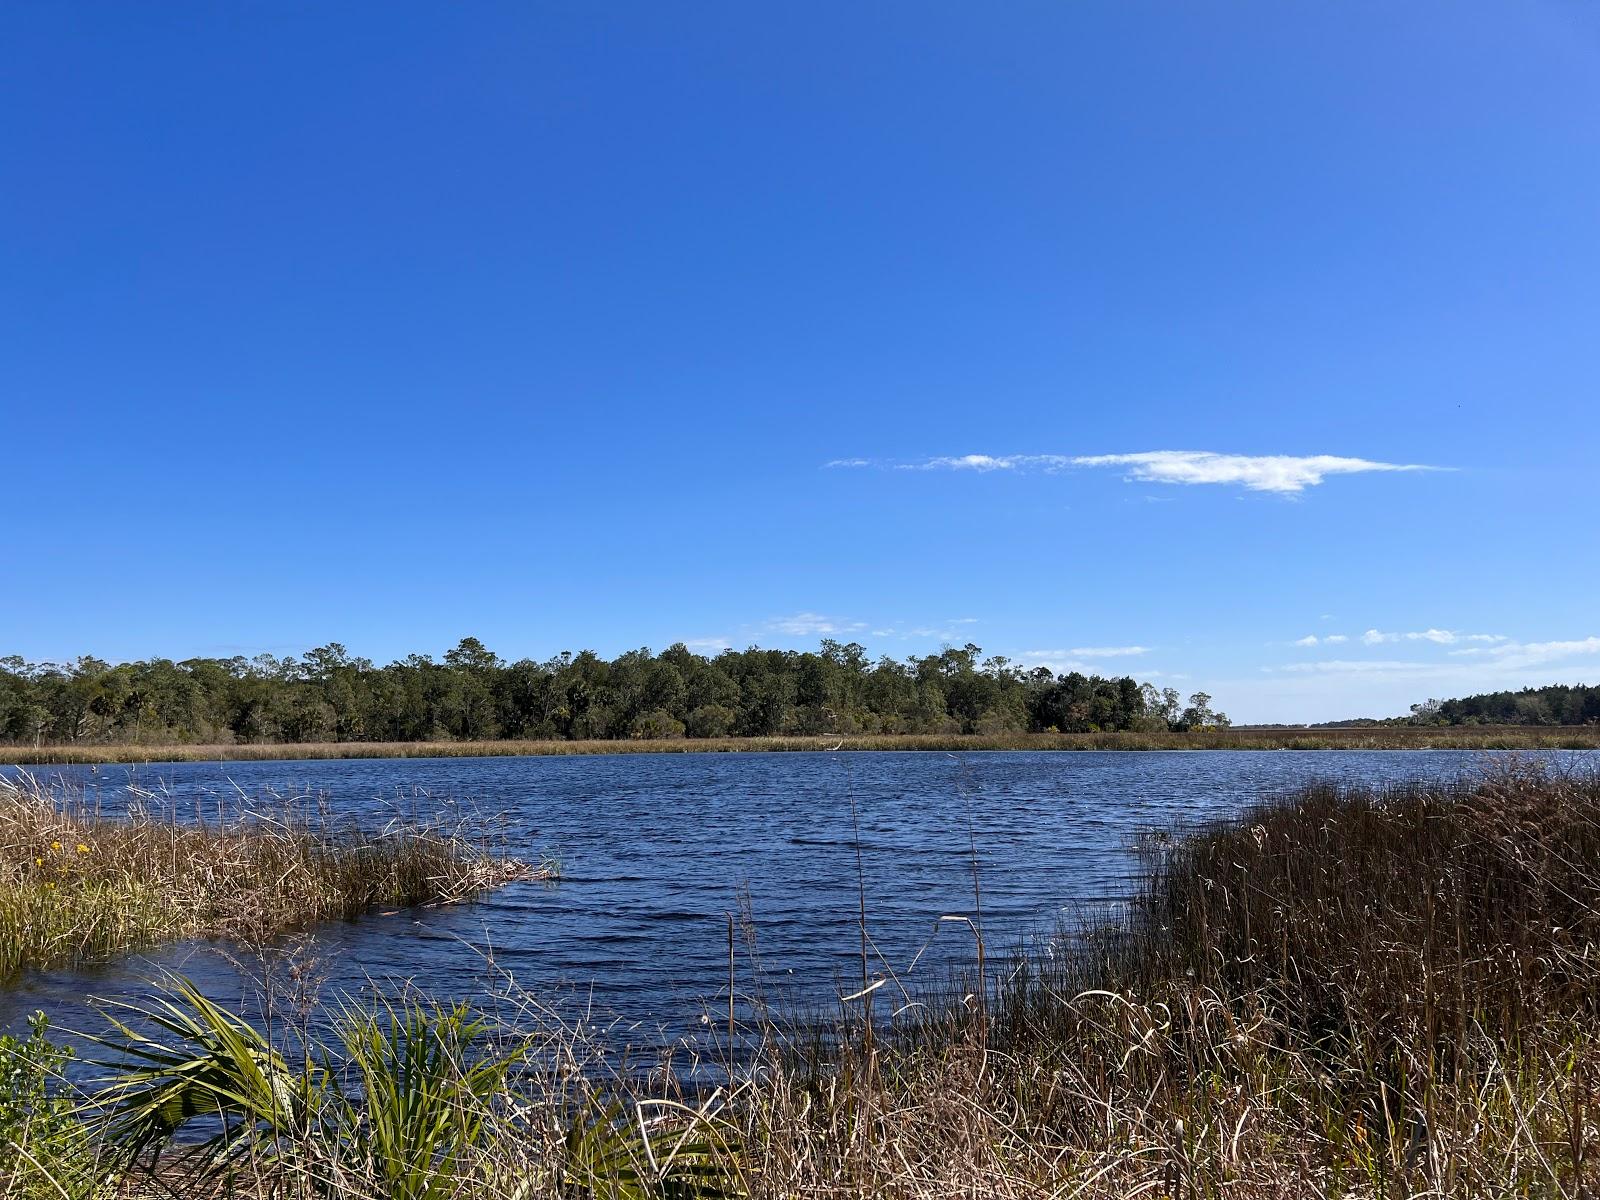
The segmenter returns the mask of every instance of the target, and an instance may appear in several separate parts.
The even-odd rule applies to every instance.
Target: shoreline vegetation
[[[990,751],[1373,750],[1505,750],[1600,749],[1600,724],[1563,726],[1490,725],[1460,726],[1241,727],[1165,732],[1108,731],[1081,733],[818,735],[613,740],[590,739],[204,744],[77,743],[35,746],[0,745],[0,765],[43,766],[48,765],[341,759],[506,757],[617,754],[860,751],[930,751],[954,753]]]
[[[871,658],[863,645],[824,639],[816,651],[746,649],[699,655],[680,643],[658,653],[642,647],[608,660],[591,651],[507,662],[470,636],[438,660],[418,653],[380,667],[334,643],[288,657],[153,659],[114,665],[87,655],[63,664],[0,656],[0,763],[30,763],[615,753],[645,749],[718,751],[840,748],[881,750],[1296,748],[1392,748],[1527,749],[1600,747],[1600,688],[1558,686],[1416,704],[1408,717],[1238,728],[1199,690],[1188,697],[1134,678],[1019,663],[971,644],[905,659]],[[1107,651],[1136,657],[1142,646]]]
[[[1043,731],[1134,730],[1152,732],[1227,726],[1204,692],[1188,697],[1132,679],[1019,664],[970,644],[919,657],[872,659],[863,645],[824,640],[816,652],[751,648],[703,656],[678,643],[657,654],[644,647],[607,660],[592,651],[507,663],[474,638],[465,638],[439,661],[418,653],[380,667],[332,643],[293,657],[154,659],[114,665],[86,655],[66,664],[0,657],[0,745],[172,744],[709,739],[806,735],[1003,734]]]
[[[730,924],[727,990],[725,1081],[713,1088],[673,1077],[670,1058],[646,1075],[607,1073],[590,1029],[561,1023],[532,996],[521,1010],[436,1003],[408,994],[337,1008],[331,1033],[292,1023],[262,1030],[170,977],[151,998],[124,1008],[97,1046],[116,1067],[103,1091],[83,1097],[44,1077],[54,1060],[43,1021],[28,1044],[12,1043],[12,1107],[0,1096],[14,1194],[87,1199],[157,1185],[160,1194],[480,1200],[790,1198],[1058,1198],[1535,1197],[1587,1198],[1600,1180],[1600,778],[1511,761],[1452,784],[1369,789],[1314,785],[1227,822],[1142,843],[1146,872],[1121,921],[1091,925],[1024,961],[990,961],[981,984],[919,1005],[867,955],[871,913],[863,906],[861,989],[843,997],[831,1035],[810,1041],[764,1011],[760,957],[752,943],[740,965]],[[193,1133],[217,1135],[199,1152],[182,1150]]]
[[[496,852],[484,841],[440,822],[396,821],[378,833],[329,818],[315,796],[303,795],[174,813],[159,794],[132,789],[129,809],[112,816],[98,811],[83,792],[25,774],[0,779],[0,981],[25,968],[59,967],[99,961],[191,938],[224,938],[248,944],[321,922],[355,918],[379,909],[466,902],[513,880],[549,876],[553,865],[531,866]]]

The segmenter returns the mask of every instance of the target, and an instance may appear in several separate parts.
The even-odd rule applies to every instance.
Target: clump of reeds
[[[330,819],[314,805],[292,802],[242,804],[185,819],[154,809],[137,795],[125,814],[107,816],[64,788],[23,775],[0,779],[0,972],[100,959],[200,935],[254,940],[323,920],[357,917],[374,907],[457,902],[547,868],[530,869],[445,826],[400,821],[378,832]]]
[[[1317,786],[1224,824],[1145,844],[1150,871],[1124,922],[1085,929],[1053,955],[1016,963],[983,999],[922,1020],[874,1061],[848,1042],[825,1070],[777,1062],[747,1133],[766,1148],[763,1195],[1398,1196],[1592,1196],[1600,1182],[1600,779],[1515,766],[1454,785],[1372,790]]]
[[[1447,1056],[1477,1033],[1508,1042],[1534,1022],[1552,1017],[1592,1021],[1600,1009],[1600,784],[1593,775],[1566,775],[1531,765],[1510,764],[1468,783],[1373,790],[1309,787],[1290,803],[1257,807],[1235,822],[1194,833],[1153,855],[1151,884],[1137,899],[1137,970],[1146,976],[1191,978],[1229,994],[1258,994],[1283,1018],[1330,1047],[1348,1042],[1377,1046],[1405,1028],[1426,1036]]]

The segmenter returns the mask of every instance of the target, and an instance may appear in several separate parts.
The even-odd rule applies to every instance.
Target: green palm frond
[[[113,1073],[86,1108],[123,1170],[170,1147],[180,1131],[207,1122],[216,1127],[186,1162],[195,1178],[217,1182],[245,1165],[328,1197],[355,1187],[390,1200],[450,1200],[489,1181],[504,1193],[506,1160],[495,1156],[496,1144],[516,1136],[515,1105],[505,1105],[509,1075],[527,1053],[528,1043],[498,1044],[468,1006],[380,1000],[370,1012],[347,1003],[334,1022],[338,1047],[308,1046],[304,1067],[295,1067],[249,1022],[207,999],[188,980],[168,975],[153,1000],[115,1005],[122,1016],[108,1015],[113,1034],[82,1036],[103,1053],[90,1061]],[[736,1133],[711,1111],[663,1100],[627,1102],[595,1099],[569,1123],[559,1169],[564,1193],[593,1200],[726,1200],[742,1195]]]
[[[128,1164],[149,1151],[159,1156],[183,1127],[198,1119],[214,1119],[220,1128],[200,1146],[202,1158],[221,1167],[247,1151],[275,1155],[274,1141],[290,1131],[305,1131],[318,1120],[319,1100],[325,1088],[325,1072],[315,1066],[296,1071],[253,1026],[209,1000],[189,981],[173,975],[162,980],[160,995],[145,1004],[116,1003],[129,1019],[106,1015],[114,1035],[79,1035],[110,1056],[88,1061],[112,1072],[108,1083],[91,1097],[87,1110],[101,1120],[105,1139]]]
[[[639,1102],[629,1105],[619,1099],[606,1103],[596,1099],[572,1121],[565,1142],[564,1186],[569,1194],[594,1200],[727,1200],[744,1194],[739,1184],[737,1143],[731,1128],[705,1111],[667,1101]]]
[[[383,1194],[395,1200],[431,1200],[458,1192],[457,1180],[472,1169],[472,1157],[484,1142],[486,1123],[504,1089],[508,1073],[524,1052],[520,1043],[508,1049],[488,1046],[488,1026],[464,1005],[445,1007],[406,1001],[396,1004],[385,1001],[374,1014],[347,1007],[338,1022],[350,1079],[337,1085],[345,1143],[364,1158],[364,1167],[381,1182]]]

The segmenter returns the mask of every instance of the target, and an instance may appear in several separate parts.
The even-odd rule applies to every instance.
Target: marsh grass
[[[1166,733],[1139,732],[849,735],[641,739],[637,740],[525,740],[195,745],[99,744],[78,743],[37,747],[0,746],[0,764],[34,765],[200,761],[261,761],[317,759],[497,757],[689,752],[716,753],[855,750],[964,752],[998,750],[1004,751],[1426,749],[1473,750],[1600,749],[1600,725],[1575,726],[1378,726],[1305,729],[1290,728],[1216,729]]]
[[[1045,952],[991,967],[991,977],[867,1034],[865,999],[840,1003],[843,1014],[824,1035],[786,1025],[753,1003],[754,1028],[731,1028],[720,1082],[617,1071],[602,1036],[557,1018],[530,995],[488,1027],[457,1011],[391,1002],[345,1019],[363,1034],[334,1057],[281,1055],[242,1032],[220,1036],[235,1018],[180,993],[170,1066],[113,1084],[113,1113],[217,1111],[203,1103],[139,1107],[151,1089],[213,1077],[217,1096],[264,1096],[262,1112],[282,1108],[307,1068],[364,1080],[340,1093],[334,1124],[271,1115],[224,1159],[245,1194],[398,1196],[397,1169],[426,1179],[430,1195],[502,1199],[722,1197],[1052,1198],[1547,1197],[1589,1200],[1600,1181],[1600,780],[1514,764],[1457,785],[1372,790],[1314,787],[1229,822],[1143,842],[1146,876],[1122,920],[1086,925]],[[129,1185],[182,1122],[99,1127],[102,1143],[144,1150],[125,1159]],[[436,1080],[422,1092],[456,1097],[440,1109],[419,1098],[396,1117],[394,1080]],[[518,1058],[491,1089],[443,1086],[504,1065],[509,1047]],[[204,1195],[221,1177],[200,1162],[175,1194]],[[265,1062],[282,1087],[233,1086],[229,1070],[255,1080]],[[328,1131],[376,1129],[356,1155]],[[455,1140],[419,1158],[434,1132]],[[727,981],[760,996],[760,977]]]
[[[874,1063],[863,1040],[844,1041],[830,1063],[776,1061],[746,1131],[766,1148],[763,1196],[1508,1196],[1593,1197],[1600,1176],[1600,781],[1515,765],[1457,786],[1370,790],[1315,787],[1232,822],[1144,843],[1148,875],[1125,921],[1086,928],[1056,954],[1013,963],[992,985],[988,1006],[950,1005],[910,1024]]]
[[[528,867],[497,852],[462,827],[401,819],[376,832],[335,820],[311,797],[228,803],[180,817],[155,794],[135,792],[125,814],[108,815],[81,793],[25,775],[0,779],[0,973],[97,960],[191,937],[224,937],[248,943],[320,921],[354,918],[376,908],[466,901],[504,883],[552,869]]]

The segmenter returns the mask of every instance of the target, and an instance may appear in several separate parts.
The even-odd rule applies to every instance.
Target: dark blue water
[[[1467,752],[1309,752],[1036,753],[642,754],[584,757],[308,761],[40,769],[41,776],[63,775],[115,807],[129,782],[159,792],[182,814],[251,794],[324,792],[333,811],[378,823],[396,810],[452,802],[502,817],[509,850],[530,860],[554,852],[564,868],[559,885],[517,884],[476,905],[408,912],[316,929],[314,949],[325,994],[356,993],[366,981],[412,980],[438,997],[482,995],[488,981],[508,981],[569,1011],[586,1006],[674,1037],[692,1035],[704,1011],[727,1012],[728,913],[748,909],[761,973],[741,931],[737,948],[738,988],[784,1004],[826,1004],[861,985],[859,906],[864,891],[874,974],[893,972],[910,986],[938,984],[973,954],[971,929],[944,916],[980,918],[991,954],[1127,894],[1132,866],[1128,843],[1141,830],[1222,816],[1315,779],[1370,783],[1449,778],[1480,769],[1489,756]],[[183,970],[223,998],[262,963],[229,948],[201,944],[180,947],[94,970],[31,974],[0,995],[0,1027],[13,1030],[33,1008],[45,1007],[70,1024],[86,998],[139,996],[158,966]],[[974,845],[982,906],[974,902]]]

